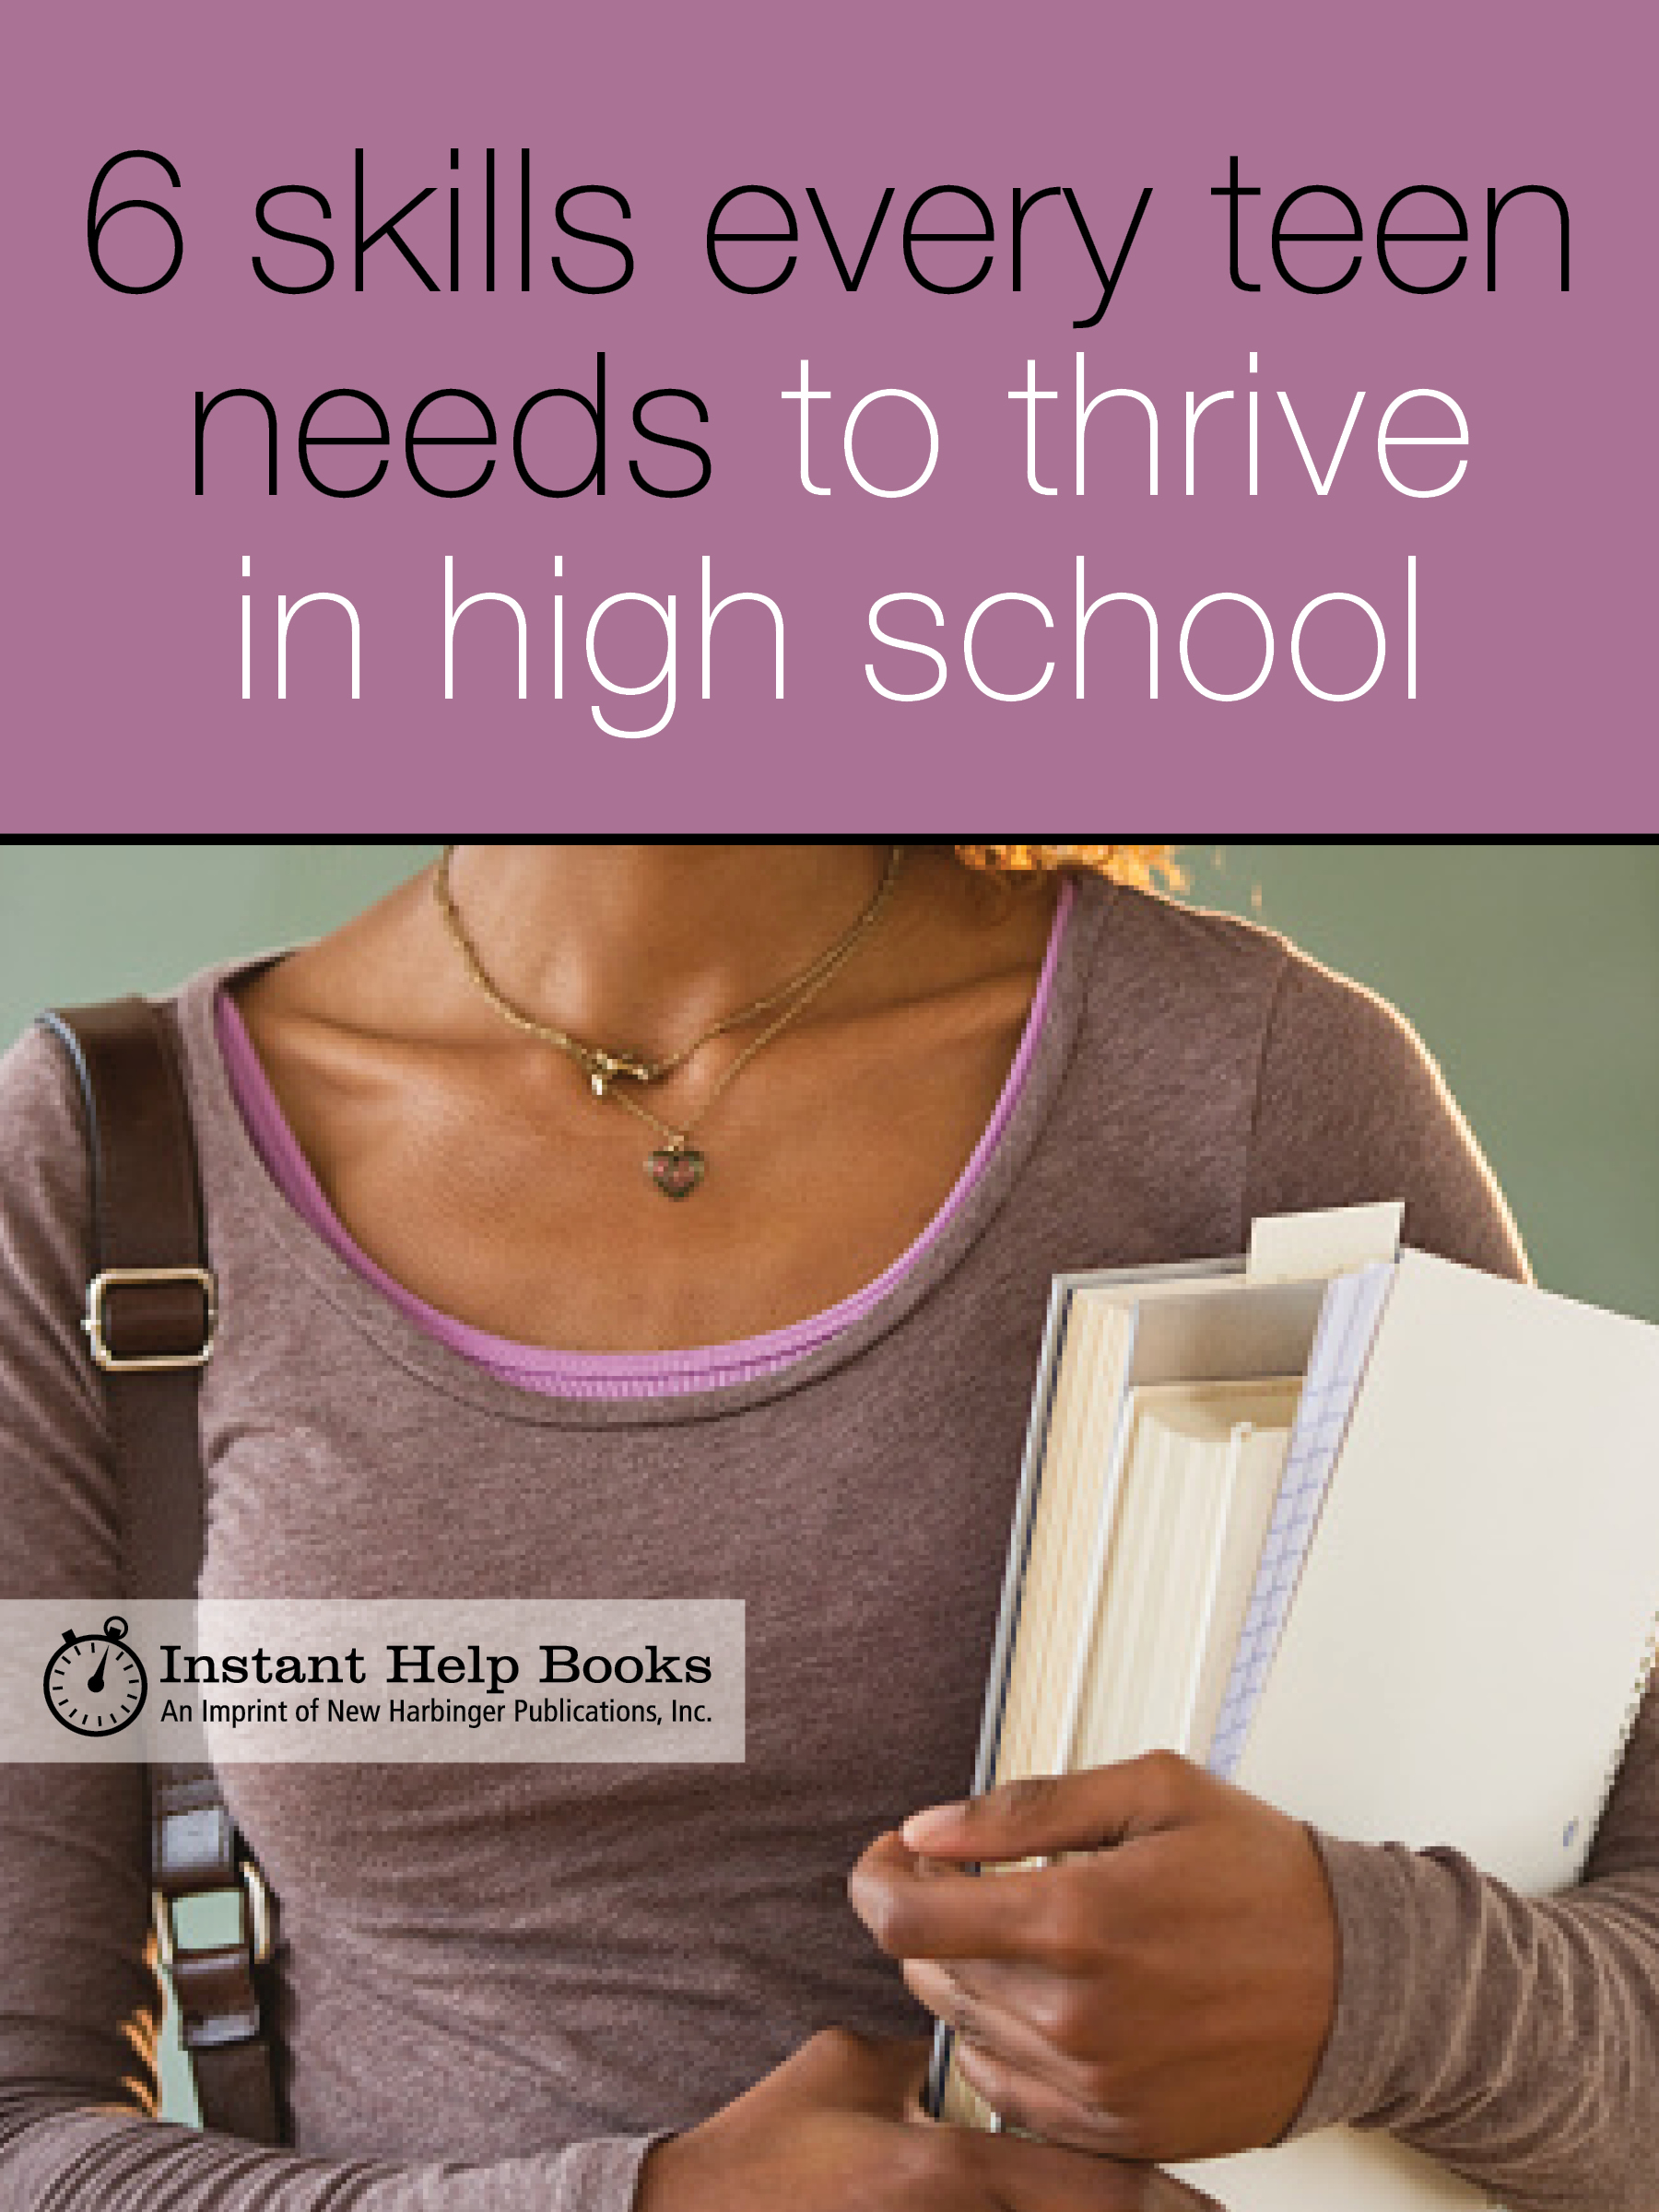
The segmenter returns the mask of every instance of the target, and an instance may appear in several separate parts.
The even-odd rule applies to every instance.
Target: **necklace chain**
[[[850,927],[806,968],[767,994],[725,1015],[671,1053],[654,1059],[594,1044],[532,1015],[511,1000],[490,976],[464,924],[454,899],[451,873],[453,847],[445,847],[433,876],[434,900],[472,984],[501,1018],[519,1031],[554,1047],[582,1068],[595,1098],[610,1097],[662,1138],[672,1160],[695,1159],[700,1181],[703,1161],[690,1147],[689,1137],[754,1057],[826,989],[874,927],[889,900],[899,875],[903,847],[895,843],[876,894]],[[688,1064],[709,1041],[747,1025],[776,1009],[774,1017],[723,1071],[689,1122],[676,1125],[655,1112],[623,1085],[655,1083]],[[665,1183],[653,1158],[646,1170],[671,1194],[684,1194]]]

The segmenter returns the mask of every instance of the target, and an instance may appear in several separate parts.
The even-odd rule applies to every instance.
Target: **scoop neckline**
[[[804,1358],[864,1316],[938,1241],[992,1156],[1021,1092],[1048,1013],[1075,897],[1075,883],[1065,878],[1054,904],[1037,981],[1007,1070],[981,1133],[948,1191],[916,1235],[879,1272],[834,1301],[791,1322],[744,1336],[657,1350],[572,1349],[516,1339],[478,1326],[429,1301],[382,1267],[359,1244],[330,1202],[283,1111],[232,994],[222,986],[214,994],[214,1026],[234,1099],[272,1179],[290,1206],[347,1265],[423,1330],[499,1376],[543,1394],[588,1399],[684,1394],[748,1380]]]
[[[451,1396],[525,1423],[567,1427],[653,1426],[726,1416],[810,1386],[861,1356],[901,1324],[962,1260],[1003,1206],[1044,1128],[1077,1041],[1086,993],[1084,987],[1117,886],[1102,878],[1078,877],[1053,958],[1047,1004],[1035,1034],[1023,1033],[1009,1077],[1023,1056],[1023,1075],[1011,1103],[1000,1094],[964,1169],[920,1234],[883,1272],[840,1301],[767,1335],[782,1338],[862,1300],[865,1309],[818,1345],[758,1375],[656,1394],[569,1394],[514,1381],[443,1341],[350,1265],[297,1209],[267,1169],[238,1105],[218,1033],[214,1009],[218,992],[285,957],[288,947],[205,969],[182,987],[174,999],[192,1090],[201,1101],[206,1128],[222,1137],[220,1160],[241,1208],[279,1248],[314,1292],[403,1369]],[[683,1348],[688,1358],[720,1351],[712,1345]],[[210,1253],[213,1230],[210,1185],[207,1205]]]

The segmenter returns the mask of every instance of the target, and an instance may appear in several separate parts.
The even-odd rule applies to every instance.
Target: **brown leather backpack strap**
[[[135,997],[41,1016],[70,1058],[81,1091],[92,1168],[94,1264],[83,1323],[90,1355],[105,1374],[120,1491],[126,1588],[134,1597],[194,1597],[202,1562],[205,1500],[197,1409],[199,1371],[211,1353],[218,1318],[216,1286],[207,1264],[193,1133],[171,1024],[161,1008]],[[171,1973],[205,2126],[266,2143],[281,2139],[272,2053],[265,2028],[273,1918],[270,1896],[241,1842],[210,1766],[155,1765],[149,1771],[151,1858],[161,1956]],[[179,1907],[229,1891],[237,1900],[239,1941],[187,1947],[176,1924]]]
[[[109,1375],[108,1406],[115,1440],[126,1587],[136,1597],[194,1596],[200,1569],[204,1525],[195,1372],[210,1348],[216,1302],[205,1266],[202,1217],[185,1098],[171,1043],[158,1009],[140,998],[42,1016],[67,1051],[80,1087],[92,1167],[94,1268],[83,1324],[91,1355]]]

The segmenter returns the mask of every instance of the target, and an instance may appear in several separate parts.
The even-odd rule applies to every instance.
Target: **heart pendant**
[[[666,1197],[678,1200],[688,1196],[703,1180],[707,1164],[705,1155],[694,1147],[688,1147],[680,1149],[663,1148],[653,1151],[644,1162],[645,1171],[656,1189]]]

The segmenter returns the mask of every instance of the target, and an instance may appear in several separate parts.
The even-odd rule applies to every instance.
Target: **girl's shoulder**
[[[1152,1176],[1203,1194],[1211,1218],[1230,1209],[1230,1249],[1241,1248],[1257,1215],[1396,1198],[1406,1201],[1406,1241],[1509,1277],[1524,1277],[1527,1265],[1514,1223],[1484,1157],[1433,1056],[1407,1018],[1373,989],[1337,972],[1262,925],[1124,886],[1088,888],[1077,919],[1091,932],[1076,1082],[1091,1091],[1099,1113],[1135,1132]]]

